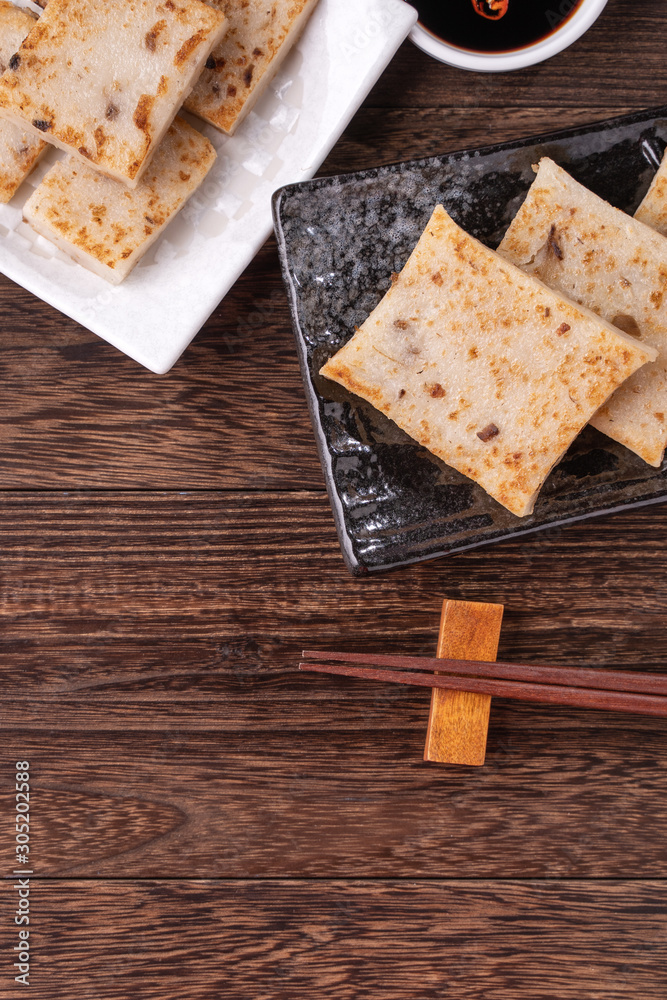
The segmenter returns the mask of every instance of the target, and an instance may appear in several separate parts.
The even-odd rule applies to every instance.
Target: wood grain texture
[[[386,574],[353,580],[342,561],[313,440],[275,248],[270,238],[169,375],[152,375],[67,318],[0,277],[0,853],[0,996],[18,995],[11,979],[14,761],[30,759],[33,937],[32,995],[50,1000],[239,999],[414,1000],[651,1000],[664,997],[667,791],[667,732],[664,721],[493,701],[484,768],[444,768],[421,762],[429,699],[423,692],[296,673],[299,651],[306,646],[432,654],[442,599],[500,603],[506,607],[499,653],[506,660],[665,670],[667,646],[665,508],[648,508],[563,527]],[[597,25],[565,53],[539,66],[501,76],[461,73],[404,44],[320,169],[329,174],[541,133],[665,103],[664,52],[667,6],[648,0],[610,0]]]
[[[484,765],[491,703],[491,696],[463,691],[450,691],[434,689],[432,693],[424,756],[424,760],[443,763],[479,766]],[[479,602],[465,602],[444,600],[442,610],[436,656],[441,658],[496,660],[503,610],[502,606]]]
[[[421,761],[429,701],[392,697],[380,686],[363,692],[330,685],[300,691],[288,680],[270,685],[233,683],[226,698],[222,682],[209,698],[184,693],[181,708],[170,709],[164,698],[90,695],[86,701],[47,699],[35,702],[32,715],[22,712],[26,703],[3,703],[0,814],[0,865],[3,876],[14,869],[11,774],[17,759],[31,764],[31,861],[37,876],[128,877],[364,877],[591,878],[612,877],[667,878],[667,847],[664,839],[667,726],[627,717],[524,710],[496,699],[493,704],[485,768],[464,769],[427,765]],[[156,661],[168,658],[168,651],[155,651]]]
[[[304,491],[298,494],[5,493],[1,514],[0,699],[7,767],[17,755],[33,758],[38,842],[43,873],[114,874],[192,875],[420,875],[431,870],[434,853],[470,876],[608,874],[654,876],[665,872],[666,722],[562,709],[546,710],[497,701],[491,717],[487,766],[470,776],[420,763],[429,702],[423,693],[296,673],[301,648],[317,645],[431,654],[443,597],[465,600],[491,599],[507,607],[500,649],[502,659],[663,669],[667,620],[664,511],[659,506],[581,523],[366,579],[352,579],[343,565],[325,496]]]
[[[626,114],[638,106],[630,104],[611,105],[607,103],[599,106],[563,107],[556,112],[552,107],[529,106],[516,108],[503,106],[495,107],[455,106],[412,108],[409,113],[404,109],[363,106],[329,155],[319,173],[325,175],[360,169],[393,163],[401,160],[433,156],[468,148],[474,148],[562,129],[578,127]]]
[[[664,670],[667,622],[664,510],[657,506],[581,523],[366,579],[352,579],[343,565],[325,497],[305,492],[298,494],[6,494],[0,516],[2,552],[0,622],[0,709],[7,766],[25,754],[33,760],[38,852],[43,874],[106,874],[197,875],[425,875],[436,855],[459,874],[488,877],[581,875],[652,876],[666,873],[667,724],[661,720],[494,702],[486,766],[471,774],[421,763],[429,697],[422,692],[297,673],[300,650],[311,645],[432,654],[443,597],[473,601],[491,597],[506,608],[500,651],[501,659]]]
[[[323,485],[295,353],[288,308],[279,273],[274,242],[270,243],[253,263],[251,275],[240,279],[231,298],[226,300],[169,376],[154,375],[22,290],[0,278],[0,301],[9,303],[4,318],[0,372],[3,418],[0,424],[0,489],[71,487],[174,489],[243,487],[250,490]],[[266,378],[266,359],[271,358],[271,378]]]
[[[485,883],[436,880],[416,882],[384,881],[297,882],[251,881],[98,882],[33,880],[31,888],[33,961],[29,996],[42,1000],[83,997],[99,1000],[161,1000],[165,997],[276,1000],[322,996],[343,1000],[441,1000],[449,997],[492,1000],[623,1000],[663,1000],[667,968],[667,911],[662,883],[551,881]],[[2,890],[5,904],[12,890],[5,885]],[[4,996],[20,995],[18,985]],[[5,955],[13,938],[6,934]]]
[[[442,599],[490,601],[507,607],[500,658],[517,662],[554,662],[650,666],[663,662],[667,619],[667,552],[665,548],[665,508],[659,505],[562,526],[392,572],[352,579],[342,561],[329,504],[323,492],[258,493],[110,493],[5,492],[0,513],[0,627],[0,641],[85,637],[98,641],[116,636],[146,639],[218,637],[225,641],[274,636],[297,647],[339,647],[341,633],[351,645],[376,642],[375,649],[432,655]]]

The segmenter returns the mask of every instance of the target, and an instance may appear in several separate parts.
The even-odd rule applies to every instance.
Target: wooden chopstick
[[[354,666],[357,656],[365,658],[360,662],[387,660],[388,656],[376,657],[371,654],[334,654],[347,662],[329,663],[301,662],[298,669],[322,673],[335,674],[363,679],[466,691],[532,702],[642,714],[667,718],[667,698],[661,695],[559,684],[537,683],[522,677],[522,665],[503,663],[503,667],[512,667],[515,671],[513,679],[418,671],[414,665],[415,661],[429,663],[431,658],[408,657],[412,664],[408,670],[388,669],[370,666]],[[437,665],[467,663],[477,665],[477,661],[450,661],[435,659]],[[485,662],[478,665],[488,668],[497,665]],[[394,661],[407,659],[403,657],[391,657]],[[304,655],[323,655],[304,651]],[[608,676],[607,672],[589,671],[594,674],[602,673]],[[561,668],[547,668],[557,671]]]
[[[384,654],[353,653],[303,650],[302,660],[332,661],[395,668],[401,670],[433,671],[439,673],[449,673],[461,676],[518,680],[575,687],[579,687],[667,696],[667,675],[545,665],[520,664],[498,661],[493,662]]]

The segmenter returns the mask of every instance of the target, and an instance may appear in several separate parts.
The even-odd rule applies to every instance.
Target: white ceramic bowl
[[[504,72],[535,64],[551,57],[569,46],[588,30],[598,17],[606,5],[607,0],[584,0],[578,10],[555,31],[537,43],[514,50],[497,53],[478,52],[458,47],[444,42],[417,22],[410,34],[410,39],[421,49],[440,61],[464,69],[481,72]],[[554,0],[554,6],[561,6],[564,0]]]

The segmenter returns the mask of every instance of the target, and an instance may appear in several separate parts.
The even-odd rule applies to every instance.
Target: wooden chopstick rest
[[[424,754],[424,760],[428,761],[473,766],[484,765],[491,704],[491,695],[466,690],[458,691],[434,688],[432,692]],[[443,600],[436,657],[492,661],[496,659],[504,607],[498,604]]]

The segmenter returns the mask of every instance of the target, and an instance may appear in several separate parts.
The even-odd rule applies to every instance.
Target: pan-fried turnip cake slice
[[[199,80],[185,104],[186,109],[230,135],[254,105],[301,31],[318,0],[209,0],[214,6],[223,11],[228,21],[228,29],[222,42],[212,53]]]
[[[663,157],[660,166],[653,179],[646,195],[635,213],[635,218],[660,232],[663,236],[667,236],[667,152]]]
[[[176,118],[157,150],[136,189],[130,191],[125,186],[71,157],[55,164],[25,205],[24,217],[34,229],[66,252],[76,261],[114,284],[119,284],[133,268],[190,196],[202,182],[215,160],[215,150],[207,139],[181,119]]]
[[[7,203],[35,165],[47,146],[43,140],[35,137],[22,125],[0,120],[0,202]],[[4,0],[0,0],[0,72],[4,73],[10,64],[21,43],[35,23],[35,17],[27,11],[18,8]]]
[[[660,467],[667,441],[667,240],[655,231],[612,206],[574,180],[567,172],[546,157],[542,159],[530,191],[497,249],[501,255],[555,289],[606,318],[611,323],[657,349],[659,359],[639,371],[590,420],[593,426],[638,454],[649,465]]]
[[[320,371],[370,402],[427,449],[474,481],[517,516],[528,515],[548,474],[596,410],[618,386],[657,353],[530,277],[461,230],[438,205],[412,254],[377,307],[347,343]]]
[[[225,32],[224,14],[197,0],[52,0],[25,40],[0,80],[0,115],[30,128],[32,132],[134,188],[210,53]]]

